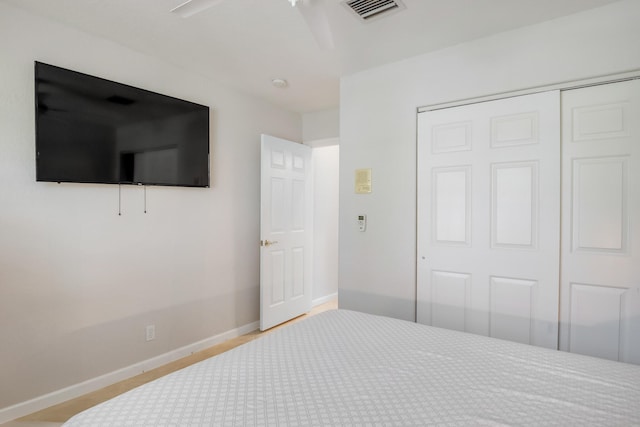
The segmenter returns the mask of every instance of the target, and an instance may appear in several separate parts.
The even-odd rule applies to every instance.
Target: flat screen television
[[[39,62],[35,62],[36,134],[36,181],[205,187],[209,187],[209,107]]]

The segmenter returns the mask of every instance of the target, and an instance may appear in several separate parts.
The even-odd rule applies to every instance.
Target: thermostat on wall
[[[358,222],[359,230],[360,232],[364,232],[366,229],[366,215],[358,215]]]

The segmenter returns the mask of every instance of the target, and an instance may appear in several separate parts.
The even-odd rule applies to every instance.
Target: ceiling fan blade
[[[225,0],[187,0],[187,1],[172,9],[171,8],[171,12],[175,13],[184,18],[190,17],[220,3]]]
[[[332,32],[329,23],[324,6],[324,2],[321,0],[304,0],[302,1],[297,1],[297,8],[305,20],[321,49],[330,50],[334,48],[334,44]]]

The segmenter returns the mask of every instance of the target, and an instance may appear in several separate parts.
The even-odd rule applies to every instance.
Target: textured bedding
[[[564,425],[628,426],[640,424],[640,366],[625,364],[431,327],[394,319],[335,309],[273,332],[234,349],[144,385],[77,415],[65,423],[64,427],[135,426],[242,426],[246,425],[293,426],[383,425],[387,426],[462,425]]]

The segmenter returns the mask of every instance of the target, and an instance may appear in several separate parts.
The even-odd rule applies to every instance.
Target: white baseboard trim
[[[338,294],[337,292],[321,297],[317,298],[313,300],[312,301],[312,307],[316,307],[317,306],[337,299],[338,298]]]
[[[259,328],[259,322],[253,322],[243,326],[171,351],[112,372],[47,394],[33,399],[0,409],[0,424],[5,423],[66,401],[100,389],[115,383],[132,377],[208,348],[225,341],[253,331]]]

